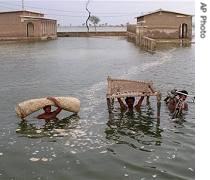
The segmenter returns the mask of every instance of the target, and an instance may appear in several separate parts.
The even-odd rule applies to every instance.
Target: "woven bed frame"
[[[107,80],[108,84],[107,93],[106,95],[109,112],[114,102],[114,98],[120,98],[132,96],[134,97],[143,96],[149,97],[152,96],[156,96],[157,100],[157,117],[161,116],[160,115],[160,109],[161,93],[157,91],[154,90],[152,82],[139,81],[120,79],[114,79],[108,76]]]

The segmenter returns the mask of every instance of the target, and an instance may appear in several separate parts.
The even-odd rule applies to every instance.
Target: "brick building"
[[[134,41],[136,44],[148,50],[148,51],[152,51],[155,50],[159,43],[160,44],[165,43],[169,43],[189,45],[192,39],[192,18],[193,16],[191,15],[175,12],[159,9],[159,10],[140,15],[140,16],[136,17],[137,21],[137,23],[133,25],[128,25],[127,28],[127,32],[128,40]]]
[[[168,11],[160,9],[159,10],[148,13],[137,17],[137,26],[140,26],[144,28],[144,36],[145,36],[156,39],[170,39],[183,38],[187,38],[191,39],[192,37],[192,15],[185,14],[181,13]]]
[[[44,14],[35,12],[27,11],[23,10],[25,11],[16,11],[4,12],[0,12],[0,40],[4,40],[33,39],[53,39],[57,37],[57,22],[56,20],[44,18]]]

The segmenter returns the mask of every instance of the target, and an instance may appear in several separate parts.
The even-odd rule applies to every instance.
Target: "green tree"
[[[100,21],[100,19],[96,16],[90,16],[89,20],[92,24],[93,22],[93,24],[95,28],[95,32],[96,30],[96,26]]]

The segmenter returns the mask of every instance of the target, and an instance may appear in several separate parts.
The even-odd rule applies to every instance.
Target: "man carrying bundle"
[[[188,109],[188,105],[185,101],[187,97],[188,93],[186,90],[181,90],[183,91],[176,91],[172,94],[175,96],[171,97],[169,96],[164,99],[164,101],[165,101],[168,108],[171,113],[173,113],[173,118],[176,118],[182,114],[182,110],[183,110],[187,111]]]
[[[45,121],[56,120],[57,120],[57,117],[56,116],[60,113],[62,109],[59,102],[53,97],[47,97],[47,99],[52,101],[55,105],[56,107],[57,105],[57,109],[55,111],[51,111],[51,105],[48,105],[43,108],[44,111],[45,112],[37,116],[38,119],[44,119]]]

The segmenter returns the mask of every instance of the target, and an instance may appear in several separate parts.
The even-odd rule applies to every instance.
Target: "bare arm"
[[[39,115],[35,118],[40,119],[45,119],[46,115],[42,114]]]
[[[60,107],[61,106],[59,102],[53,97],[47,97],[47,99],[51,101],[58,107]]]
[[[184,110],[187,111],[188,109],[188,105],[185,101],[184,106]]]
[[[51,102],[55,102],[53,103],[58,107],[55,111],[51,112],[54,113],[56,116],[59,112],[60,114],[60,112],[62,109],[60,103],[53,97],[47,97],[47,99],[53,101]]]
[[[54,111],[48,114],[46,114],[44,113],[37,116],[37,119],[43,119],[48,120],[55,119],[57,114],[55,113],[58,113]]]
[[[144,96],[141,96],[141,97],[138,102],[135,106],[136,109],[139,113],[140,109],[140,108],[144,98]]]
[[[176,102],[174,98],[172,99],[170,99],[167,105],[169,110],[169,111],[174,112],[174,111],[176,107]]]
[[[127,107],[123,102],[121,99],[122,98],[117,98],[118,101],[120,105],[121,109],[122,110],[126,110],[127,108]]]

